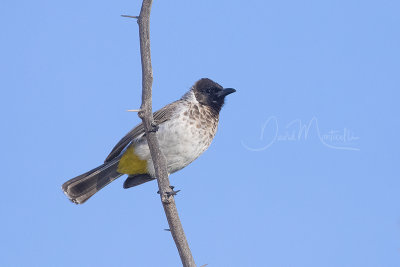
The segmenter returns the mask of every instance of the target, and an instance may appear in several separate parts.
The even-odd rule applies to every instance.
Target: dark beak
[[[223,89],[224,90],[218,92],[217,95],[219,97],[224,97],[232,93],[236,92],[236,90],[232,88],[227,88]]]

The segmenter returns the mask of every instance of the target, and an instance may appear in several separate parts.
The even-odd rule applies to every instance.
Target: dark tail
[[[144,183],[154,180],[156,178],[152,178],[149,174],[139,174],[137,175],[129,175],[127,179],[125,181],[123,185],[124,189],[126,189],[143,184]]]
[[[66,182],[62,185],[62,189],[71,201],[77,204],[81,204],[88,200],[92,196],[97,192],[110,183],[124,174],[117,173],[118,164],[120,157],[113,160],[102,165],[92,170],[74,178]]]

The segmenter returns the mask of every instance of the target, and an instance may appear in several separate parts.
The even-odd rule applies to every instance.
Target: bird
[[[226,96],[237,91],[232,88],[224,88],[219,84],[208,78],[202,78],[195,83],[180,99],[167,105],[153,113],[154,122],[156,129],[156,134],[161,150],[166,158],[168,175],[174,173],[184,168],[200,156],[210,145],[217,131],[220,110],[224,105]],[[76,204],[82,204],[104,187],[121,176],[127,174],[128,176],[123,185],[125,189],[133,187],[156,179],[155,169],[145,135],[144,125],[140,123],[125,135],[114,147],[105,160],[103,164],[89,171],[69,180],[62,185],[62,190],[69,199]]]

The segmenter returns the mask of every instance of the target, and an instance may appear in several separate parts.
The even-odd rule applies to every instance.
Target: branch
[[[174,191],[171,189],[168,176],[166,159],[160,148],[156,133],[157,127],[154,123],[152,111],[152,86],[153,78],[151,61],[149,29],[150,15],[152,0],[143,0],[139,17],[124,15],[124,17],[138,18],[140,41],[140,47],[142,70],[142,104],[138,114],[143,122],[147,140],[154,165],[162,204],[166,215],[171,233],[177,247],[182,263],[184,267],[194,267],[196,266],[192,255],[182,226],[179,218],[174,199]]]

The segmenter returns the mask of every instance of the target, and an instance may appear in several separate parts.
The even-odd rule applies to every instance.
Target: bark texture
[[[146,136],[155,168],[161,201],[166,215],[171,233],[179,253],[183,266],[188,267],[194,267],[196,266],[192,255],[181,223],[179,217],[174,198],[174,191],[170,188],[170,184],[167,169],[166,159],[160,148],[156,133],[157,128],[154,124],[152,112],[152,89],[153,75],[151,62],[150,43],[150,16],[152,0],[143,0],[140,15],[137,17],[129,16],[137,19],[139,25],[140,47],[142,70],[142,102],[140,110],[138,114],[142,120],[146,132]]]

